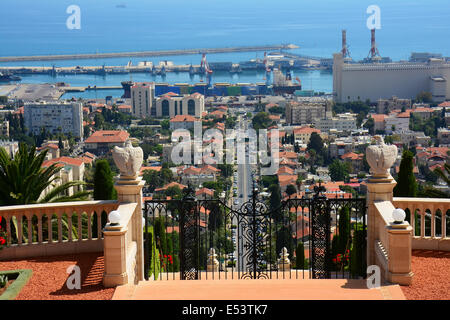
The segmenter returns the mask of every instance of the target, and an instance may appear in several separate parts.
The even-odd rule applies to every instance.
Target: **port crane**
[[[207,78],[208,84],[208,86],[211,82],[211,76],[213,72],[212,70],[211,70],[206,58],[206,54],[204,52],[202,55],[201,63],[200,67],[201,69],[205,74]]]

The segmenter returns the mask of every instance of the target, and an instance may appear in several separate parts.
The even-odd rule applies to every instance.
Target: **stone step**
[[[117,287],[112,300],[406,300],[399,285],[386,285],[373,289],[368,289],[364,280],[328,279],[324,280],[314,279],[285,279],[260,281],[248,279],[231,281],[219,280],[166,281],[142,281],[136,286],[129,285]]]

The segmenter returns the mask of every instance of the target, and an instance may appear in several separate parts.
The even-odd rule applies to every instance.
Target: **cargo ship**
[[[16,81],[20,81],[22,80],[21,77],[15,75],[9,74],[4,74],[0,72],[0,82],[7,82]]]
[[[273,92],[275,95],[286,94],[294,94],[295,91],[298,90],[300,91],[302,88],[301,84],[300,79],[296,78],[297,84],[292,83],[292,77],[291,72],[288,68],[285,75],[280,69],[275,68],[274,70],[273,68],[273,84],[272,88]]]

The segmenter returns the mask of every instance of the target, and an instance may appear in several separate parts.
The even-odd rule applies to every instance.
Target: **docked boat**
[[[5,74],[0,72],[0,82],[4,82],[21,81],[22,79],[22,78],[18,76],[11,74]]]

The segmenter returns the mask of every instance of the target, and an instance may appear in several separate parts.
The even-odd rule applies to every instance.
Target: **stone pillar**
[[[402,285],[411,285],[413,276],[411,269],[412,234],[412,228],[407,221],[401,224],[397,224],[391,223],[391,225],[386,227],[388,235],[389,251],[388,274],[387,280],[392,283],[396,283]]]
[[[388,178],[369,178],[367,185],[367,195],[366,199],[367,207],[367,266],[375,264],[375,244],[376,236],[379,230],[377,230],[378,226],[376,218],[377,213],[374,204],[377,201],[393,201],[393,190],[397,183],[390,175]]]
[[[280,254],[280,258],[278,260],[278,270],[280,271],[284,271],[289,272],[290,270],[290,261],[288,257],[289,255],[287,248],[283,247]]]
[[[127,229],[121,225],[114,226],[108,223],[103,231],[104,241],[104,259],[105,269],[103,279],[103,285],[106,287],[114,287],[128,283],[128,275],[126,269],[126,235]]]
[[[136,276],[138,281],[144,281],[144,257],[143,220],[142,207],[143,209],[142,198],[142,189],[146,182],[140,177],[132,179],[124,179],[121,177],[115,182],[115,188],[117,191],[119,203],[136,203],[137,205],[132,218],[133,222],[132,221],[133,230],[129,230],[132,234],[132,240],[136,241],[137,249],[136,257],[137,271]]]
[[[115,185],[118,195],[118,200],[121,205],[127,203],[136,203],[135,210],[126,225],[122,225],[114,226],[108,223],[104,230],[105,272],[104,280],[105,286],[116,286],[122,284],[144,280],[144,258],[142,208],[142,189],[145,183],[141,179],[138,174],[143,162],[143,152],[141,148],[137,147],[133,147],[131,141],[128,140],[124,148],[116,147],[112,150],[112,156],[115,163],[120,172],[120,176],[116,181]],[[127,260],[127,241],[131,239],[136,245],[136,262],[134,279],[127,279],[132,275],[128,275],[126,270]],[[133,230],[126,230],[128,226]],[[129,216],[129,212],[124,214]]]
[[[390,169],[397,159],[398,151],[397,147],[394,145],[385,145],[383,137],[378,135],[374,137],[377,143],[376,145],[371,145],[366,148],[366,158],[370,168],[371,177],[368,179],[367,188],[367,195],[366,199],[367,203],[367,266],[375,264],[375,238],[378,233],[376,220],[377,216],[376,209],[373,202],[380,201],[388,201],[392,202],[393,198],[393,189],[397,183],[390,174]]]
[[[219,262],[217,259],[217,255],[214,248],[210,248],[208,255],[207,266],[207,271],[210,272],[218,272],[219,270]]]

